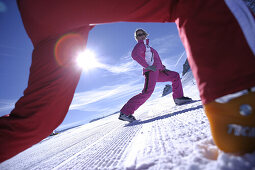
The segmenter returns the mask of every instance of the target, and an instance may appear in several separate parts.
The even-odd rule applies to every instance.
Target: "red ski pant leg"
[[[172,86],[173,96],[174,99],[178,98],[183,97],[183,90],[181,80],[179,74],[179,73],[172,71],[159,71],[158,79],[157,82],[165,82],[169,81],[172,82]]]
[[[176,12],[177,18],[176,23],[179,30],[180,36],[186,50],[189,62],[193,73],[198,85],[202,102],[205,104],[211,102],[217,98],[222,96],[255,86],[255,56],[248,44],[240,25],[224,1],[225,0],[208,0],[204,1],[200,0],[182,0],[176,7]],[[250,34],[249,36],[254,38],[255,34]]]
[[[112,0],[95,0],[91,1],[79,0],[72,1],[68,0],[36,0],[38,1],[30,0],[18,0],[19,5],[23,22],[28,33],[34,44],[36,44],[42,40],[56,34],[62,34],[74,29],[91,25],[92,24],[98,24],[124,21],[135,22],[167,22],[171,21],[174,22],[174,20],[170,18],[171,9],[177,1],[175,0],[130,0],[126,1]]]
[[[133,97],[124,105],[120,111],[125,114],[127,115],[134,114],[135,111],[143,104],[147,101],[152,94],[155,88],[156,83],[158,78],[159,71],[158,70],[156,71],[149,71],[144,74],[145,75],[145,79],[144,88],[142,91],[142,93],[140,93],[137,95]]]
[[[163,0],[148,0],[134,1],[136,0],[125,1],[111,0],[107,1],[101,0],[89,1],[79,0],[75,1],[63,0],[55,0],[57,1],[45,0],[38,1],[30,0],[18,0],[18,5],[25,28],[34,45],[33,57],[27,90],[26,88],[24,95],[16,104],[9,118],[0,118],[0,162],[5,160],[30,147],[49,135],[63,120],[67,112],[80,76],[80,71],[74,67],[74,56],[81,46],[85,46],[89,30],[91,28],[90,24],[116,22],[122,21],[151,22],[162,22],[169,21],[169,11],[170,3],[175,1]]]
[[[24,96],[19,99],[9,117],[0,118],[0,162],[1,162],[32,146],[51,134],[54,129],[63,121],[68,110],[71,102],[80,76],[81,70],[78,69],[74,60],[77,51],[84,48],[85,41],[84,36],[87,36],[88,30],[84,30],[64,36],[57,42],[58,38],[54,39],[46,40],[37,45],[32,54],[32,64],[30,70],[29,80],[27,89],[24,92]]]

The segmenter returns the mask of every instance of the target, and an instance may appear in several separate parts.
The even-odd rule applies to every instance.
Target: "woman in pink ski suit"
[[[71,103],[81,72],[76,66],[76,55],[79,50],[84,50],[90,30],[97,24],[116,22],[175,22],[177,26],[182,42],[185,48],[190,65],[198,86],[202,102],[208,116],[216,145],[227,152],[250,152],[255,150],[255,136],[235,133],[238,129],[251,130],[255,129],[255,86],[255,23],[254,16],[242,0],[127,0],[123,1],[117,0],[42,0],[17,0],[20,13],[26,31],[34,46],[28,84],[23,96],[18,100],[9,117],[0,117],[0,163],[32,146],[51,134],[64,119]],[[236,105],[238,98],[231,100],[230,105],[224,104],[225,100],[217,101],[228,94],[235,94],[241,91],[245,92],[240,101],[242,108],[248,108],[245,114],[239,115],[239,105]],[[233,144],[233,150],[221,145],[219,141],[226,143],[226,145]],[[217,116],[217,120],[209,116],[211,115]],[[223,122],[227,117],[229,122]],[[221,133],[221,137],[214,137]],[[230,112],[231,107],[235,113]],[[160,71],[148,73],[154,74]],[[234,142],[240,139],[239,143]],[[210,109],[219,107],[220,109]]]
[[[155,86],[157,82],[164,82],[171,81],[172,83],[173,98],[176,104],[183,104],[187,102],[191,101],[191,99],[183,96],[183,91],[181,82],[179,74],[176,72],[168,70],[165,67],[162,63],[159,55],[156,50],[149,46],[149,39],[145,39],[148,34],[142,29],[138,29],[135,33],[136,40],[138,41],[132,52],[132,58],[138,62],[143,68],[143,72],[145,79],[144,88],[141,93],[131,98],[123,107],[120,111],[121,113],[119,119],[129,121],[131,122],[136,119],[131,115],[135,113],[133,112],[136,110],[151,96],[154,90]],[[179,102],[182,101],[182,103]]]

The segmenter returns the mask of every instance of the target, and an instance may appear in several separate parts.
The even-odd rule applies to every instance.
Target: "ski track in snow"
[[[211,138],[209,124],[205,114],[191,73],[189,73],[183,80],[185,94],[192,97],[196,101],[182,106],[175,106],[170,96],[158,97],[144,104],[135,114],[138,121],[129,123],[118,120],[118,114],[78,127],[71,129],[54,136],[49,137],[25,151],[1,164],[0,165],[0,170],[25,170],[52,169],[56,170],[69,169],[83,169],[87,170],[92,169],[105,169],[116,170],[123,169],[130,170],[137,169],[164,170],[173,169],[182,170],[186,169],[191,170],[217,169],[228,170],[244,170],[248,169],[255,170],[255,153],[247,154],[243,156],[235,156],[224,153],[218,150]]]

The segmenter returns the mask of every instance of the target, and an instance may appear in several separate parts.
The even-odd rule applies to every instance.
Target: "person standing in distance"
[[[136,120],[133,114],[141,105],[147,101],[152,94],[155,88],[156,82],[168,82],[168,81],[172,82],[173,92],[173,98],[176,105],[181,105],[186,103],[192,101],[192,98],[184,97],[183,90],[180,77],[178,73],[173,71],[168,70],[162,63],[159,55],[156,50],[149,46],[149,39],[147,39],[148,33],[143,29],[137,29],[135,32],[135,38],[138,42],[134,48],[132,52],[132,58],[138,62],[143,68],[143,74],[145,78],[144,88],[141,93],[133,97],[124,105],[120,111],[120,115],[119,118],[120,120],[132,122],[132,121]]]

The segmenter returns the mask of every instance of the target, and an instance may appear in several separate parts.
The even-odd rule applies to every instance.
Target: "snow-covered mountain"
[[[125,169],[134,170],[134,169],[165,170],[173,169],[179,170],[183,169],[196,170],[251,170],[255,168],[255,152],[241,156],[236,156],[227,154],[217,149],[211,137],[209,124],[204,112],[199,96],[197,86],[190,70],[183,76],[182,81],[185,95],[193,98],[194,102],[181,106],[175,106],[170,94],[161,98],[162,88],[158,87],[155,91],[155,97],[151,100],[147,102],[135,112],[135,116],[140,120],[134,123],[129,123],[118,120],[118,114],[114,114],[90,123],[65,131],[54,136],[50,136],[32,147],[0,165],[0,170],[9,170],[56,169],[72,169],[76,170],[83,169],[89,170],[92,169],[121,170]]]

